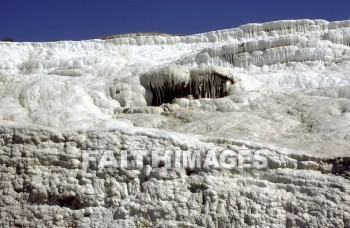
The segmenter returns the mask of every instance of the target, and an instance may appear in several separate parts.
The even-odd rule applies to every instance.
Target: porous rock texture
[[[322,20],[298,20],[243,25],[238,28],[188,36],[122,36],[109,40],[72,41],[41,43],[16,43],[0,42],[0,226],[5,227],[139,227],[147,224],[158,227],[350,227],[350,21],[330,22]],[[175,156],[177,152],[200,158],[203,163],[198,167],[177,166]],[[171,154],[171,164],[164,160],[155,165],[151,162],[155,152],[160,155]],[[230,161],[221,161],[221,155],[227,151],[232,152],[231,167],[223,166]],[[208,156],[212,159],[209,166],[205,166]],[[123,157],[128,165],[122,165]]]

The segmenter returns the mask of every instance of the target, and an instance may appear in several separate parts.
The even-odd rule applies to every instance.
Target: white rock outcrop
[[[105,40],[67,41],[40,43],[0,42],[0,226],[5,227],[127,227],[149,225],[160,227],[350,227],[350,21],[329,22],[322,20],[289,20],[243,25],[237,28],[187,36],[170,36],[158,34],[128,35]]]

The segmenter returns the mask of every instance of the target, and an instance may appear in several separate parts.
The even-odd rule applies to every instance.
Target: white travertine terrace
[[[324,20],[288,20],[244,25],[237,28],[187,36],[138,36],[128,35],[106,40],[66,41],[39,43],[0,42],[0,225],[4,227],[20,226],[25,227],[55,226],[60,227],[125,227],[134,225],[141,218],[157,222],[162,227],[350,227],[350,21],[329,22]],[[242,151],[265,157],[267,162],[265,168],[199,169],[152,167],[147,159],[152,151],[199,151],[204,156],[209,150],[217,154],[228,148],[238,153]],[[84,159],[91,153],[97,153],[98,160],[108,151],[119,157],[124,150],[143,152],[145,165],[141,168],[121,168],[86,169]]]

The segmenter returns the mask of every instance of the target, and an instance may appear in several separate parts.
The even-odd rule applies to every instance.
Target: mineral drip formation
[[[141,82],[147,89],[150,92],[148,102],[151,106],[157,106],[166,103],[171,103],[174,98],[191,97],[195,99],[204,98],[210,98],[214,99],[226,96],[230,87],[235,81],[229,76],[217,71],[213,68],[200,68],[188,70],[175,66],[169,66],[164,68],[158,69],[145,74],[141,78]]]

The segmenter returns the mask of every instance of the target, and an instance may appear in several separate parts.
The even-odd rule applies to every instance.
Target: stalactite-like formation
[[[148,101],[149,105],[157,106],[166,103],[170,103],[175,98],[180,98],[192,95],[194,99],[205,98],[217,98],[226,96],[229,88],[234,82],[232,78],[216,71],[212,69],[198,70],[198,69],[189,71],[186,77],[180,76],[176,79],[176,72],[169,72],[169,70],[160,69],[156,71],[145,74],[142,78],[141,82],[151,93]],[[164,80],[160,83],[156,81],[158,77],[163,77]],[[162,75],[165,74],[172,74],[172,76],[166,75]]]

